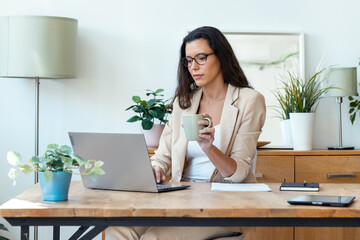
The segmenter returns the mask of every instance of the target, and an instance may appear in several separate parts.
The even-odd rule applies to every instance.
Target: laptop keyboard
[[[157,186],[158,192],[162,192],[171,191],[175,190],[184,189],[188,187],[190,187],[190,185],[186,185],[170,184],[157,184]]]
[[[157,188],[160,190],[165,190],[172,189],[175,187],[173,185],[161,184],[157,184]]]

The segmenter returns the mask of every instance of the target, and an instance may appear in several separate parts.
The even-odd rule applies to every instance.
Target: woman
[[[257,141],[265,119],[265,102],[263,96],[251,88],[240,66],[230,45],[225,37],[218,29],[211,27],[202,27],[192,31],[183,40],[180,53],[180,60],[178,68],[178,85],[173,104],[173,112],[164,130],[160,140],[159,148],[151,159],[157,182],[159,183],[165,180],[165,174],[171,166],[172,170],[172,182],[190,181],[231,182],[235,183],[256,181],[251,169],[252,161],[255,157]],[[233,236],[234,232],[222,227],[134,227],[130,228],[122,227],[120,228],[109,228],[106,234],[115,237],[110,239],[173,239],[214,239],[225,236]],[[213,127],[200,130],[199,135],[202,140],[193,142],[187,142],[182,125],[182,116],[197,113],[212,119]],[[206,126],[208,121],[204,120],[198,123]],[[242,238],[231,237],[230,239],[240,239]]]

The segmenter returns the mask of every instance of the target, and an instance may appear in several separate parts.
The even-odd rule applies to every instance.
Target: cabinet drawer
[[[295,182],[301,182],[305,181],[309,182],[332,183],[360,183],[360,156],[295,156]]]
[[[256,176],[260,176],[256,178],[258,182],[283,182],[285,178],[288,183],[294,181],[294,156],[257,156],[256,171]]]

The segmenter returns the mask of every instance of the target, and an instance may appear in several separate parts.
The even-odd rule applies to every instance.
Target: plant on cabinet
[[[315,113],[316,109],[323,94],[334,87],[322,87],[322,83],[326,68],[317,71],[309,80],[305,81],[298,75],[287,72],[287,73],[282,80],[282,85],[281,89],[285,94],[286,109],[289,113],[294,150],[312,150],[312,138]]]

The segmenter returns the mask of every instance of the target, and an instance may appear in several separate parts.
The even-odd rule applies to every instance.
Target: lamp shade
[[[357,71],[356,67],[341,68],[339,67],[333,67],[328,70],[325,77],[324,81],[326,85],[326,87],[336,87],[340,89],[330,89],[326,92],[326,96],[339,97],[352,96],[356,96],[358,95],[357,90]]]
[[[77,67],[77,20],[70,18],[47,16],[6,16],[0,18],[0,77],[37,78],[72,78],[76,77]]]

